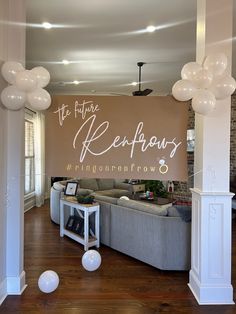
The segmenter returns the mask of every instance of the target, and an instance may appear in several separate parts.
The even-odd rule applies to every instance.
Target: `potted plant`
[[[168,193],[165,186],[164,185],[162,181],[158,180],[144,180],[141,182],[145,184],[145,186],[146,190],[154,193],[154,196],[166,198],[168,197]]]

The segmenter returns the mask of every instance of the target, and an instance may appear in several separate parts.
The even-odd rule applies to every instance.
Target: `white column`
[[[6,177],[6,266],[7,294],[21,294],[25,287],[25,274],[23,266],[24,240],[24,151],[24,109],[13,111],[6,110],[6,134],[5,132],[6,142],[5,148],[6,154],[6,163],[5,167]],[[6,21],[3,41],[5,46],[5,52],[4,61],[18,61],[24,64],[25,58],[25,8],[25,0],[5,0],[1,2]],[[20,22],[21,26],[14,24],[14,22]]]
[[[233,304],[233,289],[231,283],[231,203],[232,194],[229,191],[229,163],[230,141],[230,116],[231,98],[230,98],[216,102],[216,110],[207,116],[195,115],[195,129],[196,135],[195,158],[194,172],[196,173],[192,193],[192,245],[191,268],[189,282],[189,286],[199,304]],[[203,63],[204,57],[214,52],[222,52],[227,55],[229,63],[228,70],[231,71],[232,37],[232,26],[233,4],[233,0],[198,0],[197,23],[197,52],[196,56],[197,62]]]

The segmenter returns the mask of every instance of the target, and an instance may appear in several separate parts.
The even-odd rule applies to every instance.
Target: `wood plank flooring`
[[[204,306],[199,306],[195,300],[187,285],[188,281],[188,272],[161,271],[102,245],[99,251],[102,257],[102,264],[96,272],[86,272],[81,265],[81,258],[84,253],[82,246],[74,241],[66,237],[60,239],[59,232],[59,226],[51,222],[49,212],[49,204],[39,208],[34,208],[25,214],[25,263],[26,279],[28,286],[21,296],[8,296],[0,307],[0,313],[54,313],[83,314],[92,313],[101,314],[105,313],[122,314],[177,313],[227,313],[225,314],[236,313],[236,306],[232,305]],[[37,284],[38,279],[41,273],[49,269],[56,271],[61,279],[58,289],[50,294],[45,294],[40,291]],[[233,263],[232,280],[236,294],[236,219],[233,219]]]

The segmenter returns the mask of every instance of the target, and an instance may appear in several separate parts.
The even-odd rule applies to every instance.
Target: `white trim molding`
[[[6,277],[0,284],[0,305],[1,305],[7,296],[7,282]]]
[[[197,300],[199,304],[234,304],[233,299],[233,289],[230,276],[231,272],[231,230],[232,218],[231,199],[234,193],[224,192],[202,192],[197,188],[191,189],[192,195],[192,232],[191,255],[191,268],[189,282],[189,287]]]
[[[14,295],[21,295],[27,286],[25,283],[25,271],[21,271],[23,272],[17,277],[7,277],[7,294]]]

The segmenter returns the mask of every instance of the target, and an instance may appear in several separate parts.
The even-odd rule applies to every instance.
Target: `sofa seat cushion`
[[[97,179],[98,189],[101,190],[109,190],[114,188],[114,179]]]
[[[79,180],[79,185],[81,188],[88,189],[95,191],[97,191],[99,188],[97,182],[97,180],[93,178],[84,178]]]
[[[129,196],[130,194],[130,192],[126,190],[114,189],[109,190],[97,191],[96,191],[94,195],[102,195],[116,198],[120,198],[122,196]]]
[[[117,204],[121,206],[126,207],[144,212],[150,213],[153,214],[160,216],[167,216],[167,209],[160,206],[156,204],[151,204],[144,202],[132,200],[120,199],[117,202]]]

